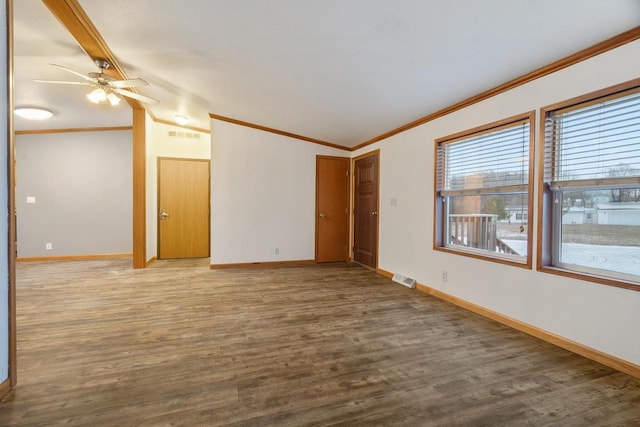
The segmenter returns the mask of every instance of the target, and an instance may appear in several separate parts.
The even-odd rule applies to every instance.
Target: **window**
[[[530,189],[532,175],[530,154],[533,137],[533,112],[436,140],[436,172],[434,249],[441,250],[511,264],[530,267],[530,211],[532,203]]]
[[[550,107],[542,109],[542,115],[545,119],[544,146],[544,167],[541,188],[541,211],[543,219],[540,234],[541,245],[538,260],[538,269],[612,285],[640,289],[640,79],[636,81]]]

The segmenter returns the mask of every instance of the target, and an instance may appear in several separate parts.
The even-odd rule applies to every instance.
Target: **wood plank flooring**
[[[361,267],[345,264],[276,269],[209,270],[206,261],[156,262],[146,270],[132,270],[128,259],[18,264],[18,389],[0,404],[0,426],[217,426],[617,426],[640,426],[640,381],[419,292],[407,289]]]

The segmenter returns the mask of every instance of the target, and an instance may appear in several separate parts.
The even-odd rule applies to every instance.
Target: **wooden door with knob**
[[[199,159],[158,158],[158,259],[189,258],[203,258],[209,256],[210,243],[210,160]]]
[[[354,261],[372,268],[377,268],[378,236],[378,221],[379,167],[379,152],[375,151],[362,157],[356,158],[354,164],[354,243],[353,247]]]
[[[316,249],[315,254],[316,262],[343,262],[348,260],[349,218],[349,177],[350,159],[342,157],[316,156]]]

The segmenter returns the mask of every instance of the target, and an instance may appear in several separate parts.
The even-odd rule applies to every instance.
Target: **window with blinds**
[[[529,236],[531,163],[530,158],[533,137],[532,126],[534,114],[532,112],[465,132],[436,140],[435,167],[436,222],[435,245],[436,249],[459,251],[463,253],[519,264],[529,265]]]
[[[640,90],[625,95],[605,98],[596,102],[587,102],[585,106],[575,106],[550,112],[545,121],[545,180],[553,189],[568,188],[597,188],[611,185],[636,186],[640,184],[640,120]]]
[[[555,273],[573,275],[595,282],[630,288],[640,288],[640,80],[631,82],[542,109],[545,122],[544,141],[544,169],[542,173],[542,217],[546,218],[540,230],[541,252],[539,267]]]
[[[522,120],[479,135],[439,143],[437,150],[437,191],[443,196],[470,194],[490,194],[520,192],[526,192],[528,188],[529,156],[529,135],[530,129],[528,120]]]

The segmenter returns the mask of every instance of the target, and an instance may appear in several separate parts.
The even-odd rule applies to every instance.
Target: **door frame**
[[[157,259],[160,259],[160,228],[161,226],[159,216],[161,207],[160,204],[161,185],[160,174],[160,166],[161,160],[199,161],[208,163],[209,177],[207,184],[208,216],[208,224],[207,235],[209,251],[209,258],[211,254],[211,159],[205,158],[193,158],[171,157],[157,157],[156,170],[156,180],[157,184],[156,193],[156,209],[155,213],[156,229],[156,254]]]
[[[320,155],[316,155],[316,161],[315,165],[316,169],[316,182],[315,213],[315,231],[314,260],[317,265],[318,263],[318,257],[319,213],[319,178],[318,163],[320,159],[332,159],[347,160],[349,165],[348,168],[347,195],[347,201],[346,205],[348,210],[346,241],[347,250],[345,254],[345,262],[351,262],[352,257],[351,248],[351,236],[352,192],[352,182],[351,184],[352,168],[353,164],[350,157]]]
[[[380,200],[380,149],[376,149],[352,158],[351,161],[351,171],[350,208],[351,212],[350,219],[349,260],[354,262],[355,224],[355,198],[356,194],[355,189],[355,165],[356,161],[365,158],[378,154],[378,158],[376,168],[378,173],[376,191],[377,204],[376,209],[378,213],[376,216],[376,253],[374,267],[370,267],[363,264],[359,264],[366,268],[372,268],[377,271],[378,267],[379,251],[379,242]]]

